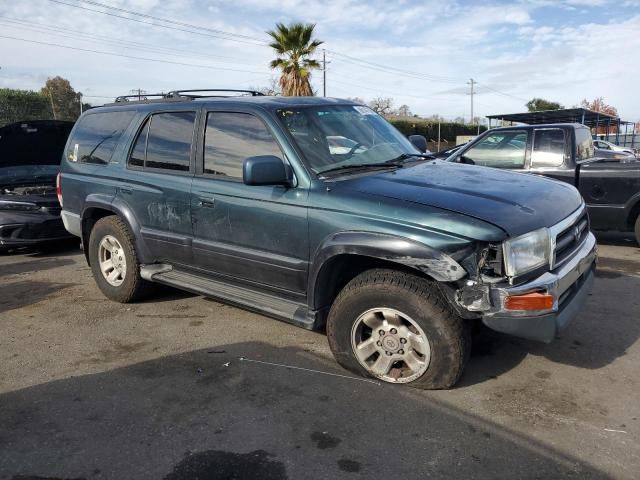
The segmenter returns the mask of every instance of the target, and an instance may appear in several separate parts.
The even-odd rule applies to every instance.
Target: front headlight
[[[505,272],[508,277],[515,277],[549,264],[550,252],[550,235],[547,228],[540,229],[506,241],[503,243],[503,248],[505,267]]]
[[[14,201],[0,200],[0,210],[21,211],[35,211],[40,209],[40,207],[34,203],[26,202]]]

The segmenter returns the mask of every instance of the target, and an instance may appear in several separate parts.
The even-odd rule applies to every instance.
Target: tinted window
[[[528,133],[523,131],[500,131],[489,134],[475,146],[462,154],[473,160],[476,164],[481,165],[502,168],[522,168],[524,167]]]
[[[205,136],[204,163],[204,173],[213,174],[236,178],[242,178],[242,166],[245,159],[253,156],[266,155],[274,155],[282,158],[282,153],[278,145],[263,122],[253,115],[240,113],[210,112],[207,117],[207,122]]]
[[[145,168],[156,168],[183,171],[189,171],[191,148],[193,139],[195,119],[195,112],[174,112],[156,114],[151,117],[150,122],[147,142]]]
[[[135,166],[143,167],[144,165],[145,155],[147,142],[149,119],[145,120],[143,128],[140,131],[135,143],[129,159],[129,164]]]
[[[86,163],[105,164],[109,162],[118,143],[123,133],[129,125],[135,114],[133,111],[121,111],[119,112],[91,113],[84,116],[80,119],[74,131],[67,153],[67,158],[72,161],[76,161]]]
[[[577,160],[585,160],[594,157],[594,147],[593,142],[589,128],[576,128],[575,131],[576,138],[577,156]]]
[[[534,140],[532,156],[532,167],[553,167],[560,166],[564,163],[565,143],[565,137],[564,130],[558,129],[545,129],[534,131]]]
[[[135,166],[142,166],[149,168],[183,171],[188,171],[190,166],[190,159],[193,140],[196,112],[172,112],[155,114],[145,121],[144,125],[139,133],[129,158],[129,164]]]

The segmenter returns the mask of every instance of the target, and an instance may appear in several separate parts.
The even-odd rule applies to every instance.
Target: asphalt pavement
[[[640,388],[638,370],[640,355],[640,249],[623,235],[600,235],[600,266],[594,290],[583,312],[557,341],[544,345],[486,331],[478,333],[469,365],[459,385],[451,391],[426,392],[355,377],[335,364],[323,335],[197,296],[161,287],[145,302],[121,306],[105,299],[95,286],[83,255],[73,243],[41,251],[25,250],[0,256],[0,479],[174,479],[370,479],[474,478],[485,479],[608,478],[635,479],[640,476]]]

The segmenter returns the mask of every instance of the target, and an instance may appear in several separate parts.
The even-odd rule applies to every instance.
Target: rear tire
[[[391,383],[405,383],[413,387],[425,389],[450,389],[460,378],[469,355],[471,342],[468,325],[454,313],[434,283],[416,275],[385,269],[373,269],[358,275],[342,290],[332,305],[327,322],[327,333],[330,347],[338,363],[352,372]]]
[[[127,226],[118,216],[108,216],[97,221],[91,230],[89,242],[89,256],[92,272],[98,287],[107,298],[122,303],[128,303],[141,298],[146,291],[148,284],[140,277],[140,268],[134,246],[134,239]]]
[[[638,244],[640,247],[640,213],[636,219],[635,226],[635,237]]]

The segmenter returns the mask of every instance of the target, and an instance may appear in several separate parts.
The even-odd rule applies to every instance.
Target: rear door
[[[194,140],[196,128],[197,110],[157,112],[150,115],[142,123],[129,153],[123,181],[118,188],[117,197],[128,205],[133,212],[141,226],[140,234],[156,261],[163,261],[175,264],[189,264],[191,260],[191,238],[192,232],[190,212],[190,192],[193,175]]]
[[[198,172],[193,182],[191,203],[194,235],[193,245],[194,265],[212,274],[226,276],[249,284],[289,292],[295,295],[304,295],[308,263],[307,189],[296,187],[245,185],[242,180],[242,165],[246,158],[259,155],[275,155],[287,162],[285,156],[274,136],[273,131],[263,119],[250,111],[208,110],[204,116],[202,156],[198,158]]]

